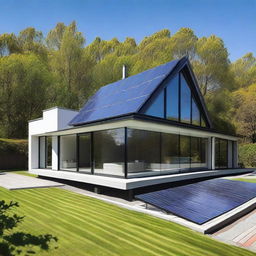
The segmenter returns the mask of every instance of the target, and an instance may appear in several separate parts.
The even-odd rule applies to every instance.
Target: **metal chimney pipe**
[[[122,70],[122,79],[125,79],[126,77],[126,67],[127,66],[123,65]]]

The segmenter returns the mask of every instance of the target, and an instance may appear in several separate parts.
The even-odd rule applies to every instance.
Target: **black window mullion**
[[[76,134],[76,171],[79,172],[79,160],[80,162],[79,153],[79,136],[80,135]]]
[[[57,169],[60,170],[60,136],[58,136],[57,139],[57,149],[58,155],[57,153],[58,160],[58,164]]]
[[[178,83],[178,121],[181,122],[181,75],[179,72]]]
[[[123,128],[125,129],[125,135],[124,133],[125,138],[124,149],[124,175],[126,179],[128,177],[128,173],[127,158],[127,145],[128,147],[127,142],[128,142],[127,135],[127,127]]]
[[[93,132],[89,133],[91,134],[91,174],[94,174],[94,167],[95,163],[94,158],[94,134]]]

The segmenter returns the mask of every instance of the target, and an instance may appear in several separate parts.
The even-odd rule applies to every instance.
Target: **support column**
[[[211,169],[214,170],[215,170],[215,137],[212,137],[211,140]]]
[[[28,170],[35,169],[39,168],[39,138],[40,137],[36,136],[29,135],[29,146],[28,163]]]
[[[52,136],[52,169],[54,170],[58,170],[58,136]]]

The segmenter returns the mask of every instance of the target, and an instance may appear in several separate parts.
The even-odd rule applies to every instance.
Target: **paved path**
[[[10,190],[23,189],[37,188],[56,187],[63,186],[63,184],[55,182],[37,178],[27,176],[18,174],[10,173],[6,172],[8,173],[2,173],[0,176],[0,186]]]
[[[247,215],[241,218],[235,222],[221,230],[212,235],[214,236],[213,237],[219,240],[235,245],[246,248],[251,250],[256,251],[256,210],[254,210],[254,211]]]

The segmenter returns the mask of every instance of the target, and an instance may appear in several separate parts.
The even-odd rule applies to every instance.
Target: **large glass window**
[[[52,137],[50,136],[42,136],[44,137],[39,137],[39,168],[44,168],[51,169],[52,167]]]
[[[184,171],[188,171],[190,168],[191,153],[190,152],[190,141],[191,137],[187,136],[180,135],[180,168]]]
[[[179,135],[175,134],[172,134],[162,133],[161,153],[161,171],[166,172],[174,172],[172,173],[178,172],[180,168],[179,165]]]
[[[170,81],[166,89],[166,118],[170,120],[173,120],[178,121],[179,119],[179,85],[178,76],[176,76]]]
[[[46,139],[46,168],[51,169],[52,167],[52,138],[51,136],[47,136]]]
[[[77,171],[77,167],[76,150],[77,145],[76,142],[76,135],[63,135],[65,136],[60,136],[60,169],[64,170],[73,171]]]
[[[93,137],[94,159],[95,164],[94,167],[94,174],[101,174],[119,176],[124,176],[124,167],[125,133],[125,128],[120,128],[118,129],[107,130],[94,132]]]
[[[154,132],[141,130],[131,129],[127,129],[127,161],[128,177],[141,176],[158,175],[161,170],[160,161],[160,148],[161,148],[160,144],[161,134],[158,132]]]
[[[146,112],[147,115],[159,117],[164,118],[164,89],[157,97],[149,107]]]
[[[181,114],[180,118],[181,122],[190,123],[191,123],[191,92],[189,87],[183,75],[181,74],[180,73],[181,85],[181,94],[180,98]]]
[[[215,168],[219,169],[223,168],[227,168],[228,166],[228,141],[223,139],[216,138],[215,141]]]
[[[92,168],[91,161],[91,133],[86,133],[88,134],[79,134],[78,138],[79,150],[79,156],[78,167],[79,172],[91,173],[91,166]]]
[[[39,168],[46,168],[46,137],[39,137]]]
[[[192,99],[192,124],[195,125],[200,125],[200,112],[196,103],[193,97]]]
[[[207,139],[195,137],[191,137],[191,168],[197,169],[202,168],[204,169],[207,168]]]

